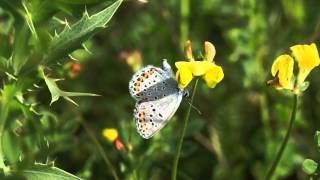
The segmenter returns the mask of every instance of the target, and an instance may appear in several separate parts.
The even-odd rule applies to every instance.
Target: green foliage
[[[41,179],[54,180],[79,180],[81,179],[71,174],[53,166],[54,165],[46,164],[35,163],[35,165],[29,169],[27,169],[23,171],[23,175],[27,178],[27,180]]]
[[[85,11],[83,17],[79,21],[74,24],[70,26],[66,20],[65,24],[65,28],[61,33],[55,34],[48,48],[49,50],[48,54],[43,58],[43,63],[48,63],[54,60],[56,60],[64,57],[76,49],[86,40],[98,31],[99,29],[104,28],[116,11],[122,2],[122,0],[118,0],[113,4],[98,13],[91,16],[88,15],[87,11]]]
[[[305,159],[302,164],[302,168],[305,173],[311,177],[319,177],[319,167],[317,162],[311,159]],[[315,136],[315,143],[318,149],[318,154],[320,151],[319,147],[320,145],[320,139],[319,135],[320,137],[320,132],[318,131],[316,131]]]
[[[60,80],[61,79],[54,79],[47,77],[44,73],[43,67],[40,67],[40,72],[51,94],[51,100],[50,105],[54,102],[55,102],[61,97],[62,97],[68,101],[78,106],[79,105],[70,98],[70,97],[75,96],[98,96],[98,95],[90,93],[69,92],[64,91],[60,89],[59,88],[56,83],[56,82]]]
[[[28,179],[81,179],[50,164],[33,163],[39,161],[49,161],[49,152],[61,151],[61,147],[55,145],[62,141],[70,141],[71,135],[79,124],[79,120],[73,119],[68,122],[58,125],[57,116],[52,112],[51,108],[39,102],[37,95],[45,83],[51,95],[51,104],[56,101],[61,97],[76,105],[79,105],[69,97],[80,96],[98,96],[95,94],[89,93],[69,92],[61,90],[56,83],[57,79],[50,78],[46,73],[58,73],[60,69],[54,66],[74,51],[80,48],[92,36],[104,28],[111,19],[122,2],[122,0],[118,0],[108,6],[100,4],[104,8],[90,16],[85,7],[85,3],[100,3],[97,1],[79,1],[76,3],[83,6],[83,17],[76,21],[73,25],[69,25],[66,20],[64,25],[53,23],[59,14],[59,10],[64,9],[63,13],[77,9],[67,1],[60,1],[54,2],[34,0],[28,1],[12,1],[0,1],[0,21],[4,18],[2,25],[6,27],[0,33],[5,41],[0,46],[0,68],[2,81],[0,101],[0,162],[1,178],[11,178],[23,176]],[[61,33],[57,33],[59,28],[64,28]],[[51,37],[53,33],[57,34]],[[73,144],[68,142],[69,146]]]
[[[305,159],[303,162],[302,166],[303,170],[306,174],[311,175],[315,174],[318,167],[318,162],[317,164],[314,160],[310,159]]]

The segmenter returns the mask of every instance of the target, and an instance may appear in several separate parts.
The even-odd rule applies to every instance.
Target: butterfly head
[[[185,89],[186,90],[183,90],[182,94],[183,92],[183,97],[188,98],[190,95],[189,91]]]

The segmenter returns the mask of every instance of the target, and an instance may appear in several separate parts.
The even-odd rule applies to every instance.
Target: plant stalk
[[[185,42],[188,40],[189,32],[189,19],[190,0],[180,0],[180,49],[184,49]]]
[[[180,133],[176,150],[176,154],[174,158],[174,161],[172,169],[172,174],[171,178],[172,180],[176,180],[178,164],[181,150],[185,133],[189,120],[191,109],[194,98],[195,95],[198,82],[199,79],[197,78],[194,85],[192,94],[190,103],[184,120],[182,129],[181,129]]]
[[[2,170],[3,171],[5,175],[9,174],[10,168],[5,165],[2,144],[2,140],[4,132],[6,120],[8,115],[8,111],[7,104],[8,103],[2,102],[1,107],[0,124],[0,170]]]
[[[84,128],[87,133],[97,148],[98,151],[104,161],[107,166],[108,167],[110,168],[112,175],[113,176],[115,180],[120,180],[119,176],[117,174],[115,169],[112,164],[110,160],[107,156],[102,146],[99,142],[97,138],[95,136],[93,132],[89,126],[84,119],[81,118],[80,123],[81,121],[81,124]]]
[[[265,178],[266,180],[270,180],[272,177],[280,161],[287,144],[290,137],[291,132],[292,130],[293,124],[295,120],[297,108],[298,102],[297,104],[298,99],[298,95],[296,94],[294,94],[293,99],[293,104],[292,111],[289,124],[285,137],[277,154],[276,157],[273,162],[270,168],[267,173],[266,177]]]
[[[2,170],[5,175],[7,175],[10,173],[10,169],[5,163],[5,158],[3,152],[2,142],[3,136],[5,129],[6,122],[8,117],[9,109],[9,103],[12,99],[14,95],[13,91],[9,94],[3,95],[3,93],[2,93],[0,101],[0,139],[0,171]],[[4,88],[3,91],[5,91]]]

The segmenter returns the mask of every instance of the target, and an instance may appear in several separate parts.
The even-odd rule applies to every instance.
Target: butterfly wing
[[[157,100],[151,101],[138,101],[136,104],[134,112],[135,121],[136,123],[137,129],[139,133],[143,138],[148,139],[152,137],[155,133],[164,127],[174,114],[178,108],[181,102],[183,96],[183,92],[178,90],[177,89],[176,93],[170,94]]]
[[[176,82],[173,78],[173,74],[170,65],[164,59],[163,63],[163,67],[161,68],[156,67],[152,66],[148,66],[142,69],[135,73],[129,83],[129,89],[130,93],[135,99],[147,101],[148,100],[154,100],[157,96],[161,95],[161,90],[162,92],[165,88],[163,87],[173,87],[177,83]]]

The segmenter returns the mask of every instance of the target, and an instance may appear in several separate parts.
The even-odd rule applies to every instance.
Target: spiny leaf
[[[48,164],[35,163],[30,169],[27,169],[23,171],[23,175],[27,178],[27,180],[43,179],[50,180],[78,180],[82,179],[78,177],[63,170]]]
[[[103,10],[91,16],[86,13],[84,15],[80,20],[71,26],[67,25],[62,32],[55,35],[51,43],[49,48],[50,50],[43,60],[43,63],[47,63],[61,58],[65,57],[73,51],[81,46],[81,44],[94,34],[100,29],[105,27],[112,17],[122,2],[122,0],[119,0]]]
[[[62,97],[68,101],[78,106],[78,104],[69,97],[78,96],[99,96],[99,95],[91,93],[72,92],[69,92],[61,90],[58,86],[56,82],[62,79],[55,79],[47,77],[44,72],[42,67],[41,66],[40,71],[41,72],[43,79],[44,79],[47,86],[51,94],[51,100],[50,105],[55,102],[61,97]]]

